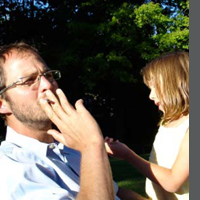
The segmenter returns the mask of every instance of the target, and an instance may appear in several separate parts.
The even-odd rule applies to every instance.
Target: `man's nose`
[[[52,89],[53,87],[53,82],[49,81],[46,77],[42,75],[40,78],[39,85],[39,89],[43,92],[49,89]]]

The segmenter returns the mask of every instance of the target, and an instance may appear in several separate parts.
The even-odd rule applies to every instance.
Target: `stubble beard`
[[[35,105],[33,105],[27,102],[20,105],[18,105],[13,101],[10,98],[6,100],[9,102],[12,113],[17,119],[25,125],[32,128],[40,130],[45,130],[51,127],[52,122],[50,120],[46,114],[42,109],[38,101]]]

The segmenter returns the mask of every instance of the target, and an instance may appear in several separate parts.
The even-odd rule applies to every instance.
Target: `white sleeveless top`
[[[189,126],[189,118],[177,127],[173,128],[169,128],[161,126],[158,131],[157,135],[156,135],[152,150],[150,154],[150,156],[149,161],[163,167],[168,168],[172,168],[178,154],[181,143]],[[154,200],[189,200],[189,179],[187,180],[177,193],[170,193],[161,188],[160,186],[154,183],[150,180],[147,177],[146,182],[146,192],[150,198],[151,197]]]

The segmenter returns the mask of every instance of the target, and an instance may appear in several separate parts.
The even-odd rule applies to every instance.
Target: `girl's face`
[[[151,81],[149,85],[150,91],[149,97],[153,102],[154,100],[155,105],[158,106],[158,109],[163,112],[164,112],[164,110],[162,104],[159,99],[156,93],[156,89],[153,83]]]

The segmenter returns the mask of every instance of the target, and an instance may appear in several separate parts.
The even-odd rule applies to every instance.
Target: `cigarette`
[[[49,99],[46,99],[46,101],[50,104],[54,104],[55,102]]]

